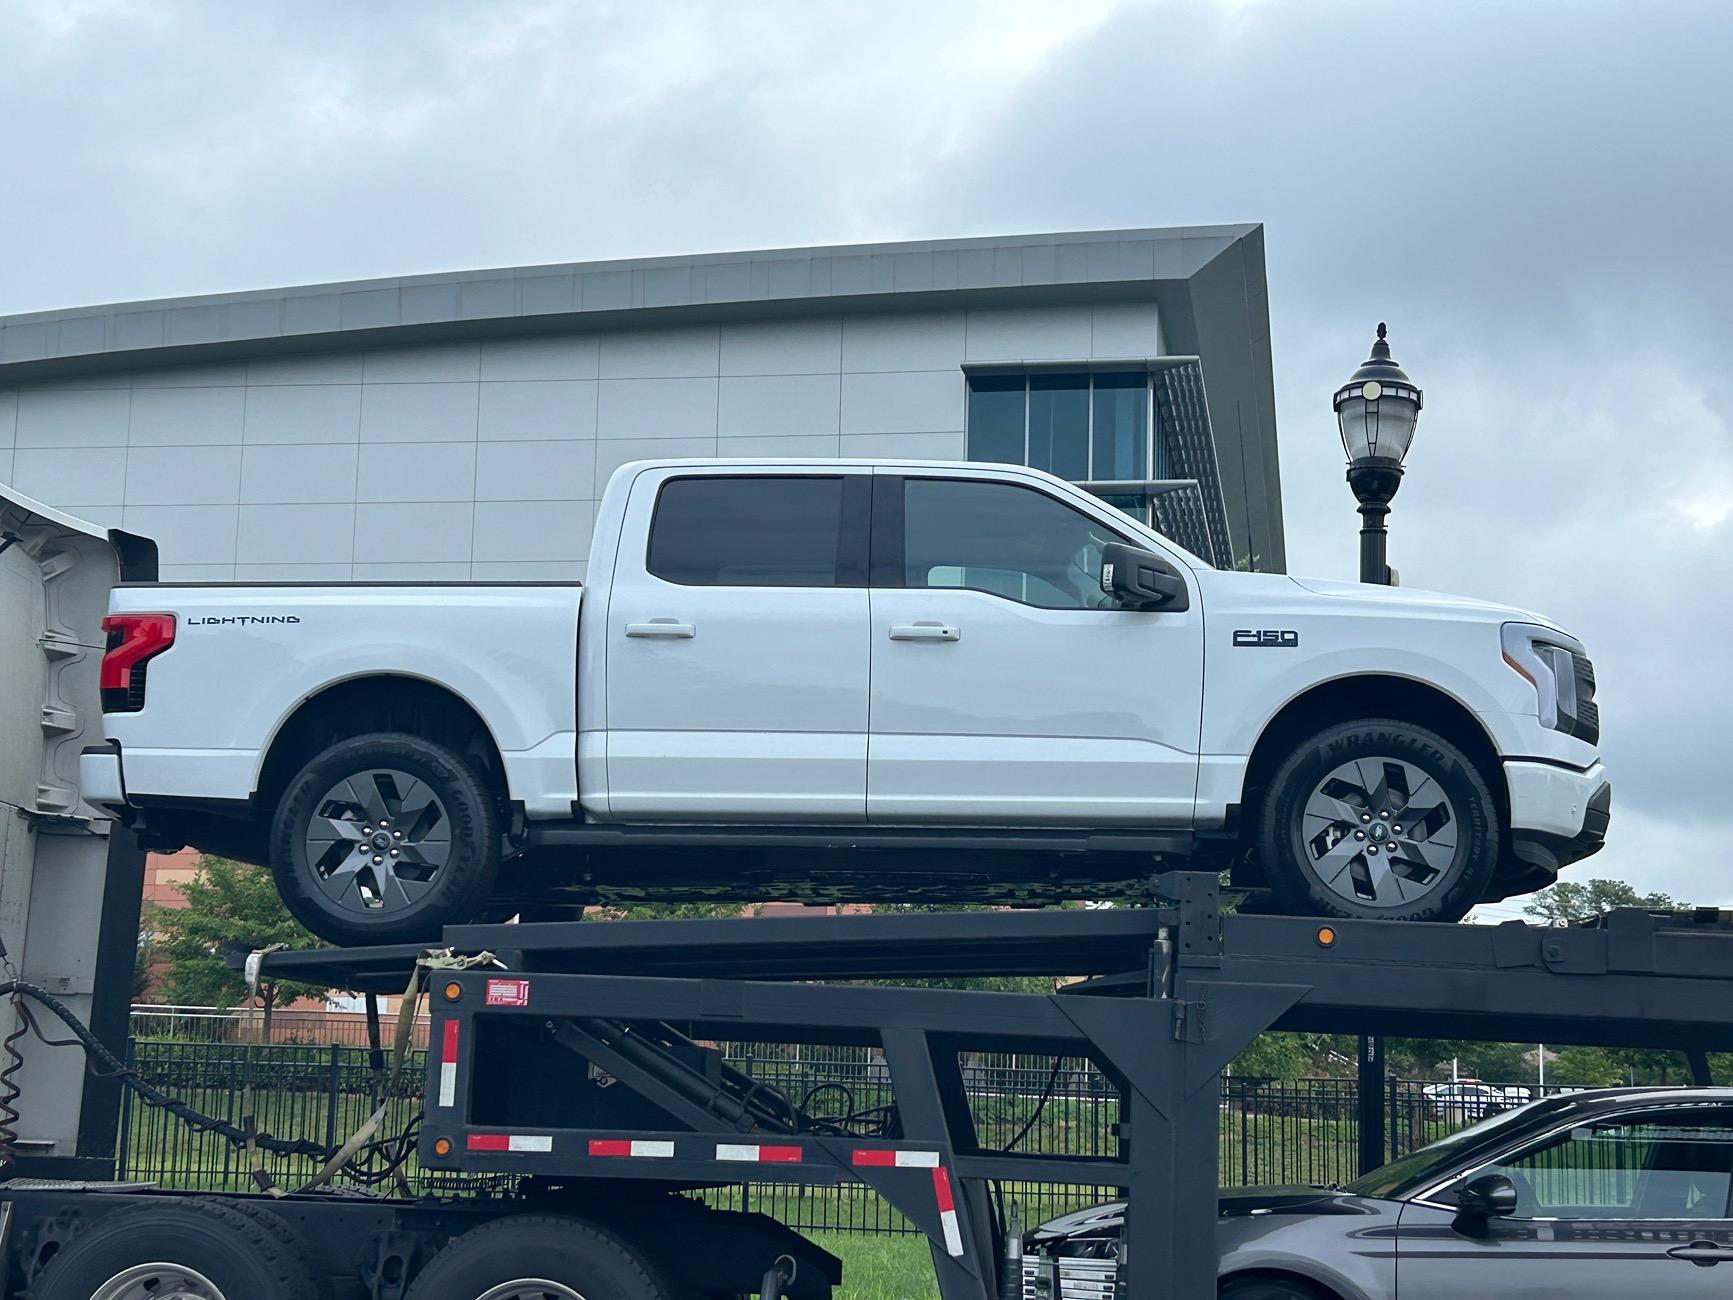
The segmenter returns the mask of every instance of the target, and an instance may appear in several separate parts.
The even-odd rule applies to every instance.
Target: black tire
[[[414,1279],[406,1300],[476,1300],[512,1282],[543,1281],[563,1287],[585,1300],[676,1300],[675,1295],[646,1264],[612,1236],[581,1220],[560,1216],[516,1216],[496,1220],[466,1232],[442,1249]],[[525,1296],[541,1297],[541,1292],[526,1290]]]
[[[48,1264],[31,1294],[34,1300],[92,1300],[120,1282],[130,1270],[159,1266],[195,1271],[221,1300],[320,1300],[321,1290],[305,1260],[305,1244],[274,1215],[242,1212],[223,1202],[201,1198],[145,1203],[107,1215],[59,1251]],[[141,1295],[153,1293],[149,1277],[139,1277],[136,1288]]]
[[[465,922],[484,910],[501,863],[501,795],[473,760],[439,743],[404,733],[376,733],[341,741],[314,757],[288,782],[270,830],[270,859],[277,886],[287,907],[303,925],[324,939],[343,946],[435,941],[444,925]],[[421,818],[422,849],[441,858],[436,867],[404,865],[399,877],[394,851],[383,846],[387,835],[402,837],[400,829],[376,827],[359,802],[342,809],[327,797],[345,782],[355,781],[352,791],[377,809],[390,804],[390,792],[405,794],[400,776],[418,784],[409,787],[437,810]],[[307,837],[330,830],[342,822],[345,836],[362,828],[381,838],[380,852],[367,859],[347,838],[324,841],[315,853]],[[361,778],[394,773],[383,785]]]
[[[1392,719],[1365,719],[1332,726],[1301,742],[1278,766],[1260,806],[1254,835],[1266,882],[1282,911],[1293,914],[1368,919],[1445,922],[1460,920],[1484,897],[1498,860],[1498,809],[1484,776],[1460,748],[1428,728]],[[1415,815],[1409,826],[1401,824],[1405,812]]]
[[[1296,1279],[1262,1277],[1223,1280],[1218,1289],[1219,1300],[1337,1300],[1335,1293],[1316,1287],[1309,1283]]]

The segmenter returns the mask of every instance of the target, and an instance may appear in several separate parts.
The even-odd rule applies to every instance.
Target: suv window
[[[650,529],[646,566],[652,574],[676,584],[709,586],[838,586],[843,565],[844,527],[844,479],[840,476],[759,477],[740,476],[672,478],[661,487]]]
[[[904,481],[904,585],[913,588],[971,588],[1047,609],[1093,609],[1114,606],[1100,586],[1101,551],[1105,544],[1127,540],[1113,529],[1035,489],[1012,484],[954,479],[910,479]]]
[[[1733,1190],[1733,1112],[1719,1108],[1695,1108],[1592,1121],[1535,1147],[1479,1168],[1473,1176],[1498,1172],[1510,1178],[1518,1192],[1518,1218],[1671,1219],[1729,1217],[1729,1197]]]

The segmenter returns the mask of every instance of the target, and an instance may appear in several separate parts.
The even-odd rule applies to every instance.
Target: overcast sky
[[[1618,787],[1609,848],[1577,874],[1618,875],[1694,902],[1733,904],[1733,400],[1733,5],[1722,3],[1116,3],[1112,0],[885,3],[214,3],[0,2],[0,312],[426,271],[812,243],[1237,221],[1265,222],[1290,570],[1352,577],[1355,523],[1328,397],[1364,357],[1378,319],[1428,401],[1393,521],[1392,558],[1407,585],[1457,591],[1547,611],[1584,637],[1601,669],[1606,751]]]

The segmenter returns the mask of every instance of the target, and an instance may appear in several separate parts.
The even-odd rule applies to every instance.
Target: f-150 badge
[[[1299,637],[1296,630],[1242,630],[1233,631],[1233,645],[1237,648],[1298,648]]]

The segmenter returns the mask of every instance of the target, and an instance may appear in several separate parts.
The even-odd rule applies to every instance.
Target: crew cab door
[[[1113,542],[1151,543],[1113,525],[1111,508],[1094,509],[1050,494],[1038,481],[989,480],[962,470],[875,474],[871,606],[871,732],[867,803],[869,820],[1046,825],[1190,823],[1195,802],[1202,691],[1202,613],[1194,591],[1188,611],[1148,612],[1119,608],[1099,587],[1101,546]]]
[[[865,817],[868,670],[866,558],[870,474],[799,472],[651,469],[634,479],[626,510],[608,603],[606,756],[610,814],[617,818],[857,822]]]

